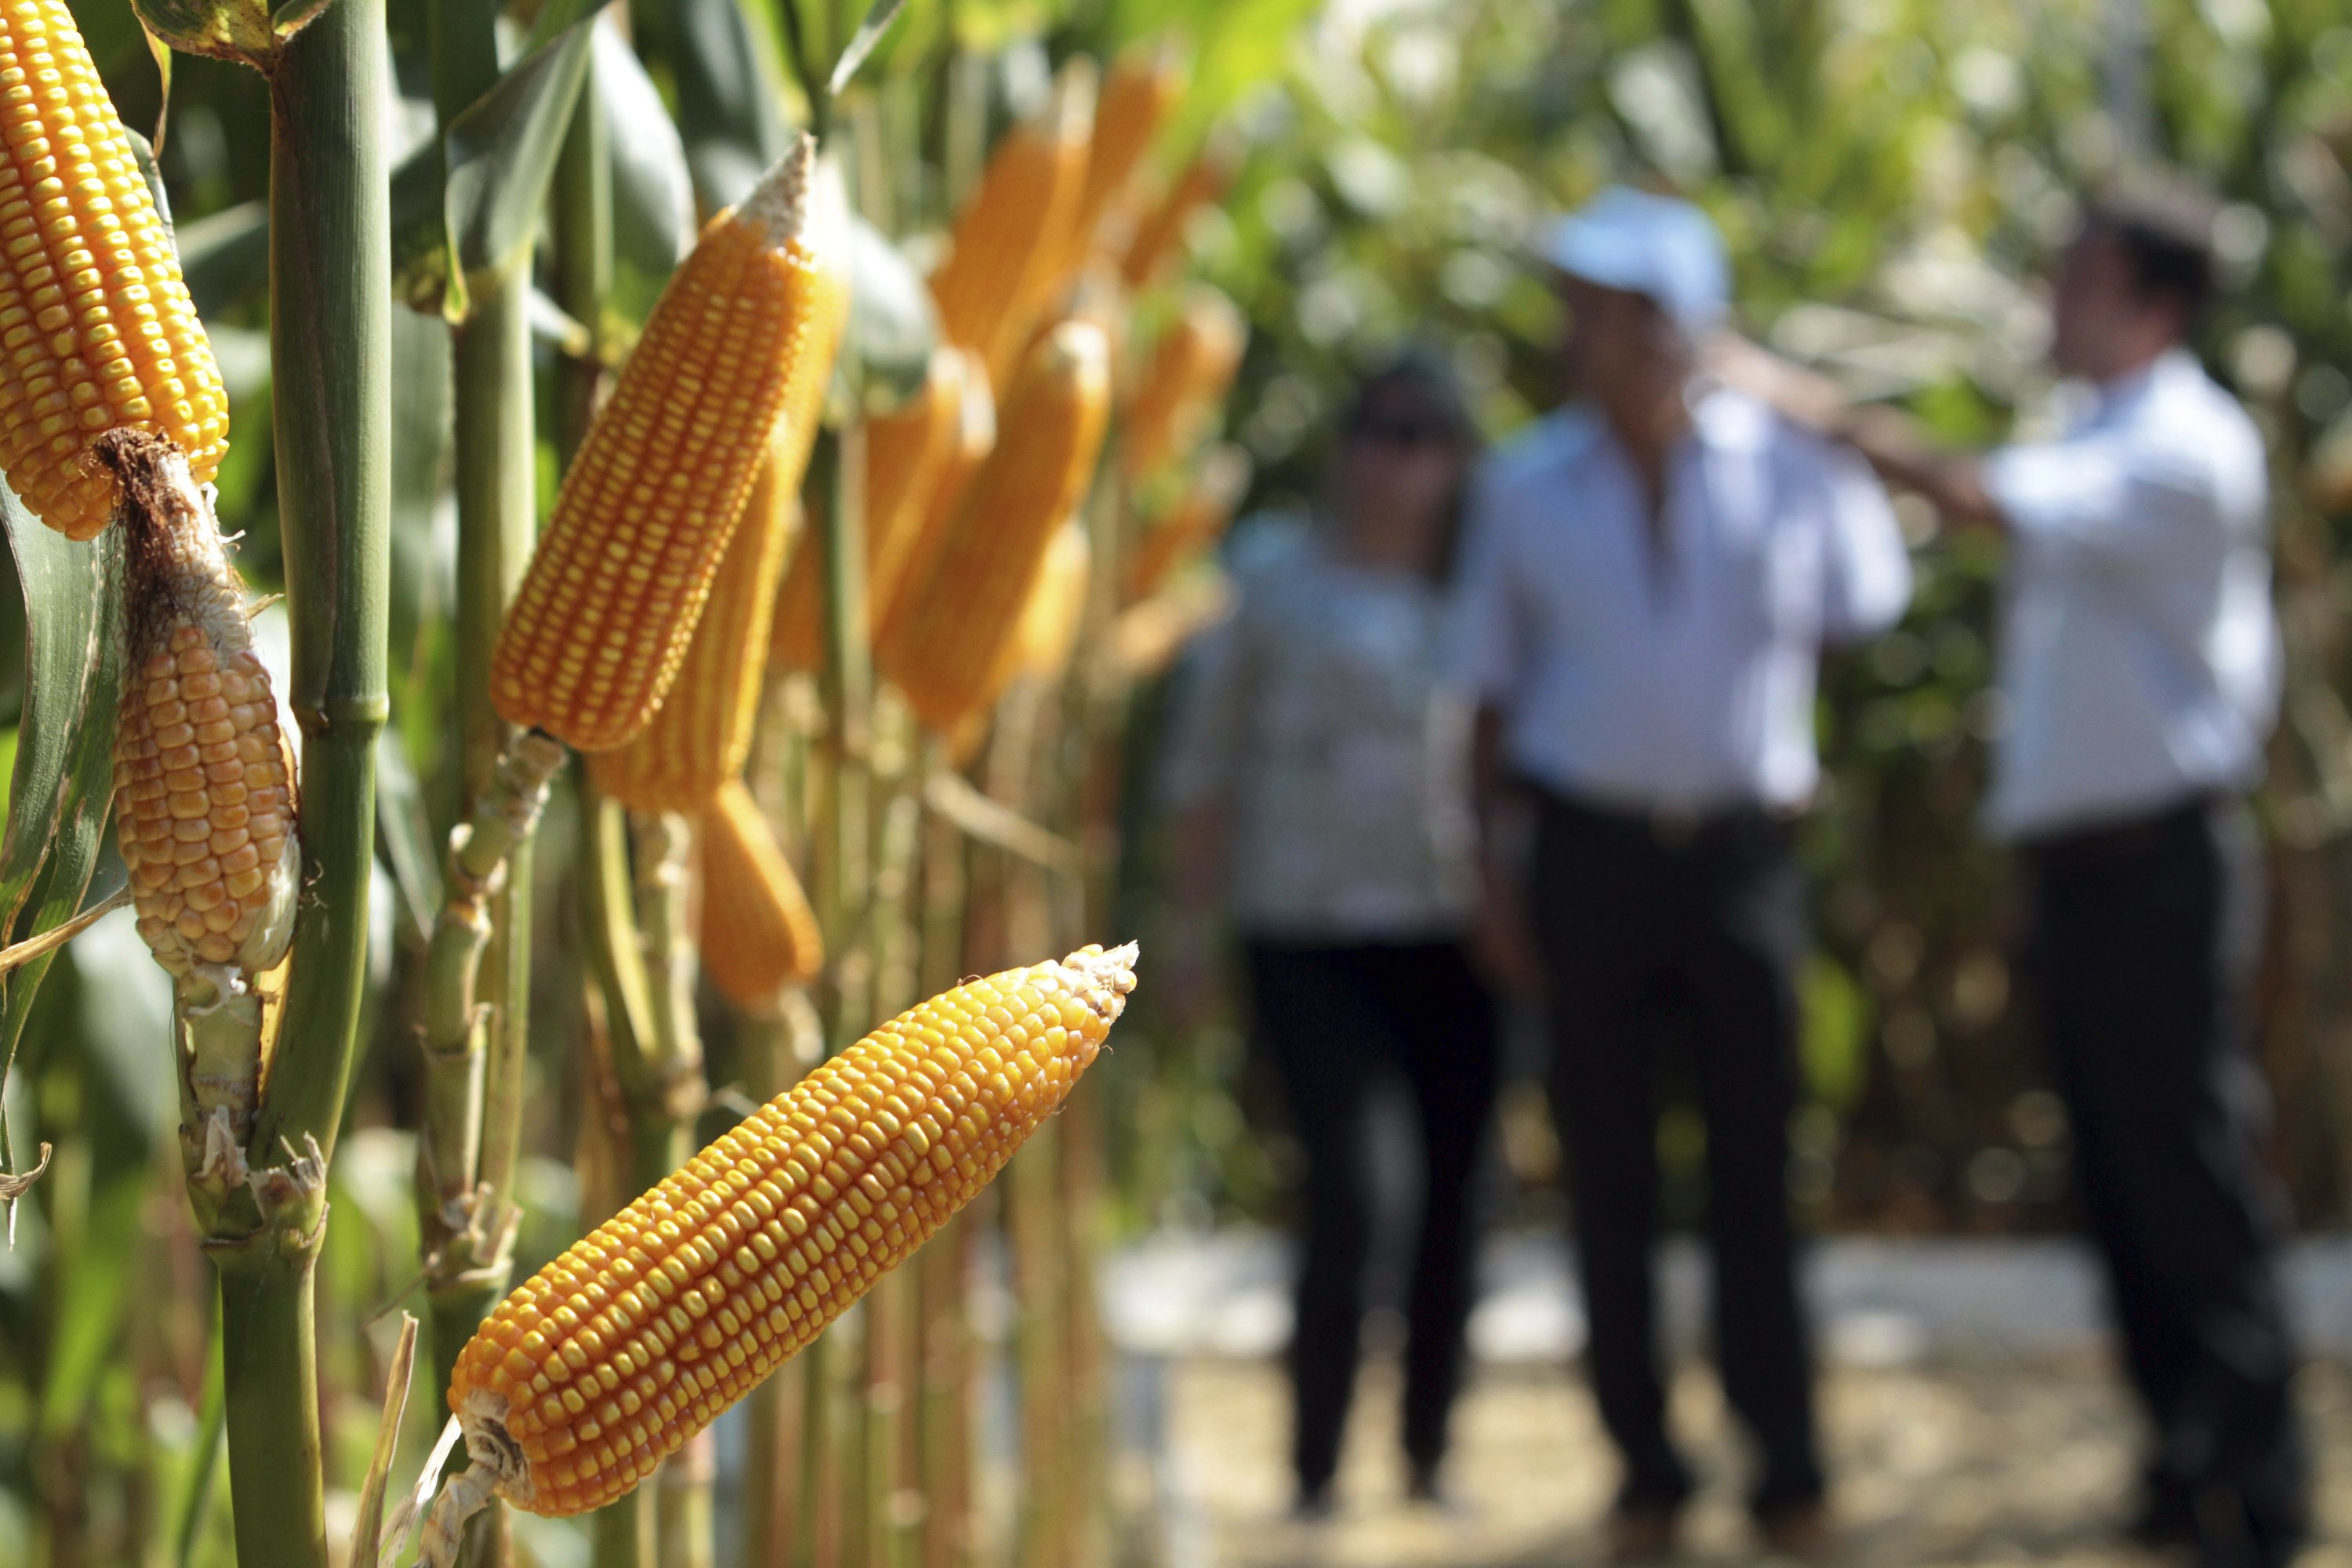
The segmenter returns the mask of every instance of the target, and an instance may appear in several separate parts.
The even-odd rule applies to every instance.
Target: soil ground
[[[1311,1528],[1288,1520],[1287,1393],[1273,1362],[1192,1357],[1169,1364],[1166,1389],[1169,1447],[1159,1482],[1168,1568],[1574,1568],[1603,1561],[1601,1527],[1615,1474],[1582,1381],[1569,1370],[1486,1364],[1479,1369],[1459,1411],[1446,1509],[1403,1505],[1391,1367],[1368,1368],[1350,1425],[1337,1518]],[[1840,1544],[1833,1562],[1854,1568],[2121,1568],[2157,1561],[2120,1542],[2115,1531],[2126,1508],[2137,1430],[2127,1401],[2101,1359],[2075,1354],[2032,1363],[1835,1369],[1827,1375],[1823,1415],[1833,1463]],[[1693,1365],[1677,1381],[1675,1419],[1706,1481],[1689,1516],[1684,1563],[1716,1566],[1759,1562],[1738,1505],[1740,1461],[1713,1377]],[[2321,1363],[2305,1373],[2302,1392],[2317,1442],[2321,1537],[2298,1568],[2352,1568],[2352,1368]]]

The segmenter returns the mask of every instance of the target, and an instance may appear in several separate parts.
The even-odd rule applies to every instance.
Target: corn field
[[[0,1266],[0,1560],[49,1563],[894,1564],[1101,1562],[1110,1533],[1105,1362],[1090,1305],[1105,1166],[1101,1110],[1074,1090],[1148,966],[1106,929],[1131,695],[1221,602],[1199,564],[1247,484],[1238,454],[1211,440],[1247,336],[1237,310],[1188,278],[1187,220],[1213,195],[1218,115],[1264,63],[1173,15],[1098,15],[1039,38],[981,6],[671,4],[10,0],[0,11],[4,507],[25,649],[5,856],[5,1173],[12,1244]]]

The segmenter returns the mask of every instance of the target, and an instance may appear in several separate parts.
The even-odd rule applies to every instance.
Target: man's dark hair
[[[2084,230],[2114,238],[2124,253],[2135,289],[2144,298],[2167,299],[2179,303],[2185,326],[2194,325],[2215,292],[2214,232],[2219,207],[2211,195],[2181,178],[2168,177],[2133,182],[2103,194],[2090,204],[2084,215]]]

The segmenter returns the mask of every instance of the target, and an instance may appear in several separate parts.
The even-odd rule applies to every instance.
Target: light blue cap
[[[1559,219],[1551,229],[1543,254],[1562,272],[1602,286],[1643,294],[1656,302],[1687,333],[1697,334],[1717,326],[1729,308],[1728,268],[1722,240],[1712,220],[1693,203],[1620,186],[1608,187],[1581,208]]]

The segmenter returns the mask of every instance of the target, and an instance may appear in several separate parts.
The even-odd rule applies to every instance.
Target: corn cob
[[[942,335],[950,342],[977,350],[987,363],[992,387],[1002,389],[1057,272],[1084,190],[1095,92],[1095,68],[1083,56],[1066,65],[1050,109],[1040,119],[1015,127],[997,149],[955,223],[950,253],[930,280]]]
[[[290,939],[299,879],[291,775],[268,676],[255,654],[243,583],[226,559],[210,506],[173,442],[144,431],[125,429],[102,436],[94,451],[121,488],[128,551],[126,622],[130,658],[115,749],[119,842],[131,879],[139,931],[162,965],[181,981],[209,982],[219,997],[239,994],[282,956]]]
[[[1076,648],[1086,609],[1093,552],[1086,527],[1074,518],[1057,530],[1048,546],[1007,649],[1001,685],[1022,678],[1049,683],[1058,680],[1068,668]]]
[[[730,780],[716,795],[702,816],[702,900],[698,942],[703,968],[724,995],[740,1006],[752,1009],[772,1004],[783,987],[807,980],[820,970],[824,960],[822,934],[804,891],[750,791],[739,781]]]
[[[635,811],[699,813],[722,785],[740,775],[751,744],[780,574],[800,517],[799,483],[808,452],[807,442],[778,441],[763,462],[691,638],[680,673],[647,726],[624,747],[593,755],[589,767],[597,787]]]
[[[984,371],[970,352],[941,344],[932,354],[923,386],[908,408],[868,424],[866,447],[866,596],[869,631],[879,606],[887,603],[920,524],[930,490],[947,465],[959,438],[967,375],[985,381]],[[780,668],[814,670],[822,664],[825,562],[814,537],[793,555],[776,601],[770,655]]]
[[[509,1295],[460,1353],[447,1394],[474,1460],[453,1512],[483,1489],[542,1516],[577,1513],[617,1499],[816,1334],[988,1182],[1093,1061],[1134,984],[1131,944],[1108,952],[1090,946],[1064,959],[966,983],[887,1024],[808,1075]]]
[[[1223,295],[1204,287],[1189,291],[1177,316],[1161,335],[1143,379],[1123,410],[1120,451],[1121,469],[1131,480],[1150,474],[1163,462],[1182,457],[1217,411],[1230,387],[1246,345],[1246,327],[1236,307]]]
[[[772,444],[804,453],[814,430],[846,311],[845,212],[836,174],[805,136],[737,209],[716,216],[663,294],[563,482],[544,535],[499,635],[491,668],[493,703],[510,723],[544,729],[583,752],[615,749],[644,729],[676,678],[719,563]]]
[[[1252,470],[1248,456],[1240,448],[1226,442],[1211,449],[1202,458],[1198,474],[1173,507],[1141,533],[1129,563],[1122,603],[1131,605],[1150,597],[1176,568],[1223,534],[1249,484]]]
[[[912,595],[927,579],[950,533],[966,491],[994,447],[998,431],[995,402],[982,363],[967,353],[954,436],[925,497],[919,518],[898,561],[883,563],[873,595],[872,630],[876,637],[900,615]]]
[[[1179,55],[1165,45],[1122,55],[1105,76],[1095,110],[1085,182],[1074,220],[1068,228],[1054,281],[1047,288],[1048,298],[1083,267],[1110,210],[1126,194],[1137,169],[1180,95]]]
[[[1107,417],[1108,351],[1101,331],[1088,323],[1065,322],[1030,352],[1003,406],[1003,437],[972,482],[925,582],[906,598],[877,646],[877,668],[898,686],[921,721],[943,733],[985,700],[1002,652],[1013,632],[1055,529],[1071,513],[1096,466]]]
[[[1197,157],[1185,170],[1160,202],[1137,227],[1127,248],[1120,269],[1129,288],[1139,290],[1152,284],[1181,248],[1189,223],[1195,211],[1222,198],[1233,176],[1233,159],[1222,147],[1213,147]]]
[[[0,0],[0,472],[37,517],[73,539],[91,538],[106,525],[116,507],[117,478],[90,454],[99,437],[117,427],[146,429],[176,441],[196,482],[210,480],[226,447],[228,405],[209,345],[182,278],[175,250],[65,0]]]

